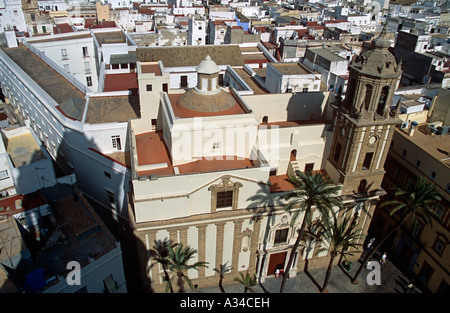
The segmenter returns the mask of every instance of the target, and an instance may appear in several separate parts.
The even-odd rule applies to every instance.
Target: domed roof
[[[363,52],[354,59],[349,66],[365,74],[386,77],[390,76],[397,77],[401,71],[400,66],[398,66],[394,56],[388,49],[390,46],[390,41],[386,37],[385,28],[377,39],[372,40],[372,45],[370,49]]]
[[[236,101],[233,96],[223,90],[215,93],[206,93],[199,92],[196,88],[192,88],[182,95],[177,102],[177,105],[193,111],[202,112],[218,112],[227,110],[232,108],[236,105]]]
[[[207,55],[205,59],[198,65],[196,69],[199,74],[215,74],[219,72],[220,72],[220,70],[216,63],[213,61],[209,55]]]

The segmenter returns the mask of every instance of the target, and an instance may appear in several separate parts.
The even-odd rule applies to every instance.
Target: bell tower
[[[384,173],[384,164],[395,127],[402,122],[398,117],[397,108],[391,109],[393,94],[396,89],[402,72],[400,64],[396,63],[394,56],[388,50],[390,43],[384,29],[378,38],[373,40],[371,46],[353,59],[349,65],[349,83],[343,102],[338,95],[336,102],[332,105],[334,109],[333,116],[333,124],[334,136],[328,159],[327,170],[335,180],[343,184],[342,195],[348,195],[360,194],[380,189]]]

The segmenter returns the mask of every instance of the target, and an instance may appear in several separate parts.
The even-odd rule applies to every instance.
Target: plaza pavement
[[[353,263],[349,271],[348,271],[337,265],[333,267],[330,279],[327,288],[328,293],[406,293],[406,286],[409,282],[409,277],[407,277],[388,259],[386,264],[381,266],[381,285],[369,285],[365,279],[371,270],[363,269],[358,278],[358,284],[352,284],[351,279],[358,269],[365,254],[358,262]],[[320,288],[323,284],[326,272],[326,268],[317,269],[299,272],[296,277],[288,279],[285,286],[284,293],[319,293]],[[256,293],[279,293],[282,278],[268,277],[265,282],[257,285],[253,288]],[[243,285],[239,283],[228,284],[223,286],[225,293],[243,293],[244,289]],[[222,292],[218,286],[200,289],[190,292],[201,293],[220,293]],[[375,253],[372,258],[372,261],[378,261],[380,254]],[[412,293],[418,293],[422,292],[418,288],[414,287]]]

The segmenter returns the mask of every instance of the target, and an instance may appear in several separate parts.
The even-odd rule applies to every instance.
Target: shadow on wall
[[[128,217],[128,210],[131,180],[130,165],[128,151],[105,155],[100,152],[100,148],[90,139],[83,134],[66,129],[65,135],[59,147],[57,155],[57,161],[64,175],[71,173],[76,175],[78,185],[90,204],[116,239],[121,244],[122,260],[128,293],[133,293],[147,291],[143,286],[150,286],[149,282],[142,281],[139,271],[137,251],[142,251],[144,244],[135,238],[133,230],[128,220],[122,216]],[[69,145],[73,141],[84,148],[81,152],[74,149]],[[122,147],[128,147],[128,134],[120,143]],[[118,168],[126,169],[125,174],[116,170]]]
[[[322,92],[302,92],[298,93],[294,93],[290,99],[286,108],[287,112],[287,121],[301,121],[312,120],[327,119],[325,112],[327,104],[327,100],[326,95]]]

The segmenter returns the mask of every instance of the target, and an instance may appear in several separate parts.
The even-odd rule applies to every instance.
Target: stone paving
[[[365,269],[359,274],[358,284],[352,284],[351,279],[358,270],[362,257],[359,262],[355,262],[347,272],[342,266],[334,265],[327,288],[328,293],[406,293],[406,286],[409,282],[409,278],[404,275],[393,263],[388,260],[386,264],[381,265],[381,271],[380,275],[381,285],[369,285],[365,279],[371,271]],[[326,268],[321,268],[298,273],[296,277],[288,279],[286,283],[284,293],[319,293],[320,288],[323,284],[326,272]],[[268,277],[265,282],[254,287],[255,293],[279,293],[282,278]],[[243,293],[244,287],[239,283],[238,283],[223,286],[226,293]],[[220,287],[203,288],[192,292],[198,293],[221,293]],[[380,254],[375,253],[371,260],[377,262]],[[418,288],[414,287],[412,293],[418,293],[422,292]]]

